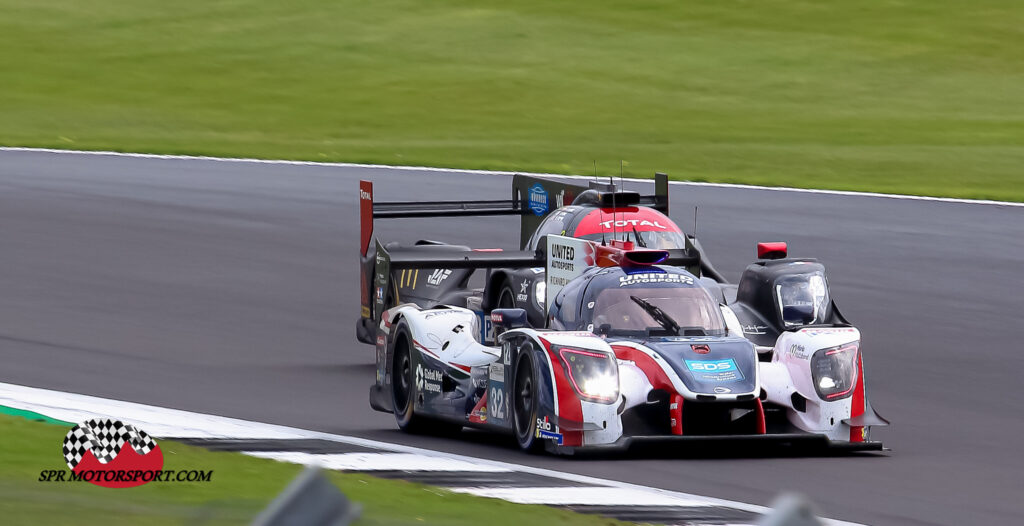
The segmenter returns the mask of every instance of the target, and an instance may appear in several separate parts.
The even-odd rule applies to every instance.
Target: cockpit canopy
[[[601,334],[639,337],[672,335],[693,336],[713,336],[724,335],[726,331],[725,321],[718,304],[696,277],[684,270],[672,267],[651,266],[627,269],[616,267],[592,269],[563,288],[556,298],[551,312],[553,328],[567,330],[586,330]]]

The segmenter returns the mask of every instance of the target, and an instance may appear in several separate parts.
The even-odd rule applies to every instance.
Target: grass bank
[[[765,0],[509,1],[297,0],[292,2],[107,0],[0,0],[0,144],[51,147],[581,173],[617,173],[620,158],[631,176],[660,170],[682,179],[1013,200],[1024,201],[1024,43],[1024,4],[1016,0]]]
[[[133,488],[119,489],[104,488],[84,482],[39,482],[40,470],[67,470],[60,447],[71,426],[51,422],[29,421],[36,415],[13,416],[10,411],[0,411],[0,501],[0,516],[5,524],[248,524],[301,470],[300,466],[246,456],[238,453],[214,452],[169,441],[159,441],[165,460],[164,470],[213,470],[210,482],[152,483]],[[589,515],[582,515],[549,507],[522,505],[458,494],[427,486],[351,473],[329,472],[328,476],[349,498],[363,506],[362,516],[355,525],[412,525],[435,524],[475,526],[483,521],[492,526],[519,526],[524,524],[617,525],[626,523]]]

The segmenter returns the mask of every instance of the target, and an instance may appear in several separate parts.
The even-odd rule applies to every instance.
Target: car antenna
[[[597,168],[596,159],[593,160],[594,166],[594,179],[596,183],[598,180],[598,175]],[[602,246],[607,246],[606,235],[605,230],[602,227]],[[602,221],[604,216],[603,208],[599,206],[601,216]]]
[[[623,169],[624,161],[620,158],[620,181],[618,190],[625,192],[623,177]],[[628,233],[624,233],[624,241],[628,241]],[[625,223],[624,226],[625,228]]]
[[[697,222],[698,206],[694,206],[694,213],[693,234],[693,238],[696,239],[697,229]]]
[[[610,175],[609,177],[612,195],[613,213],[612,211],[613,217],[612,223],[613,227],[613,240],[617,239],[616,221],[617,217],[616,195],[616,190],[613,176]]]

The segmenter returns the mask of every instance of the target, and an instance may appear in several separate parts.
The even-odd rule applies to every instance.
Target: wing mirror
[[[504,308],[502,309],[496,309],[492,310],[490,316],[495,332],[496,336],[508,330],[512,329],[529,327],[526,310],[519,308]]]

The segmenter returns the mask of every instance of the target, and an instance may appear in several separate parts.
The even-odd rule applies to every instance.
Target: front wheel
[[[538,408],[538,387],[535,380],[532,359],[529,354],[521,354],[518,360],[515,375],[513,397],[513,418],[514,432],[519,446],[522,450],[533,453],[539,451],[543,446],[542,440],[536,437],[536,424]]]

